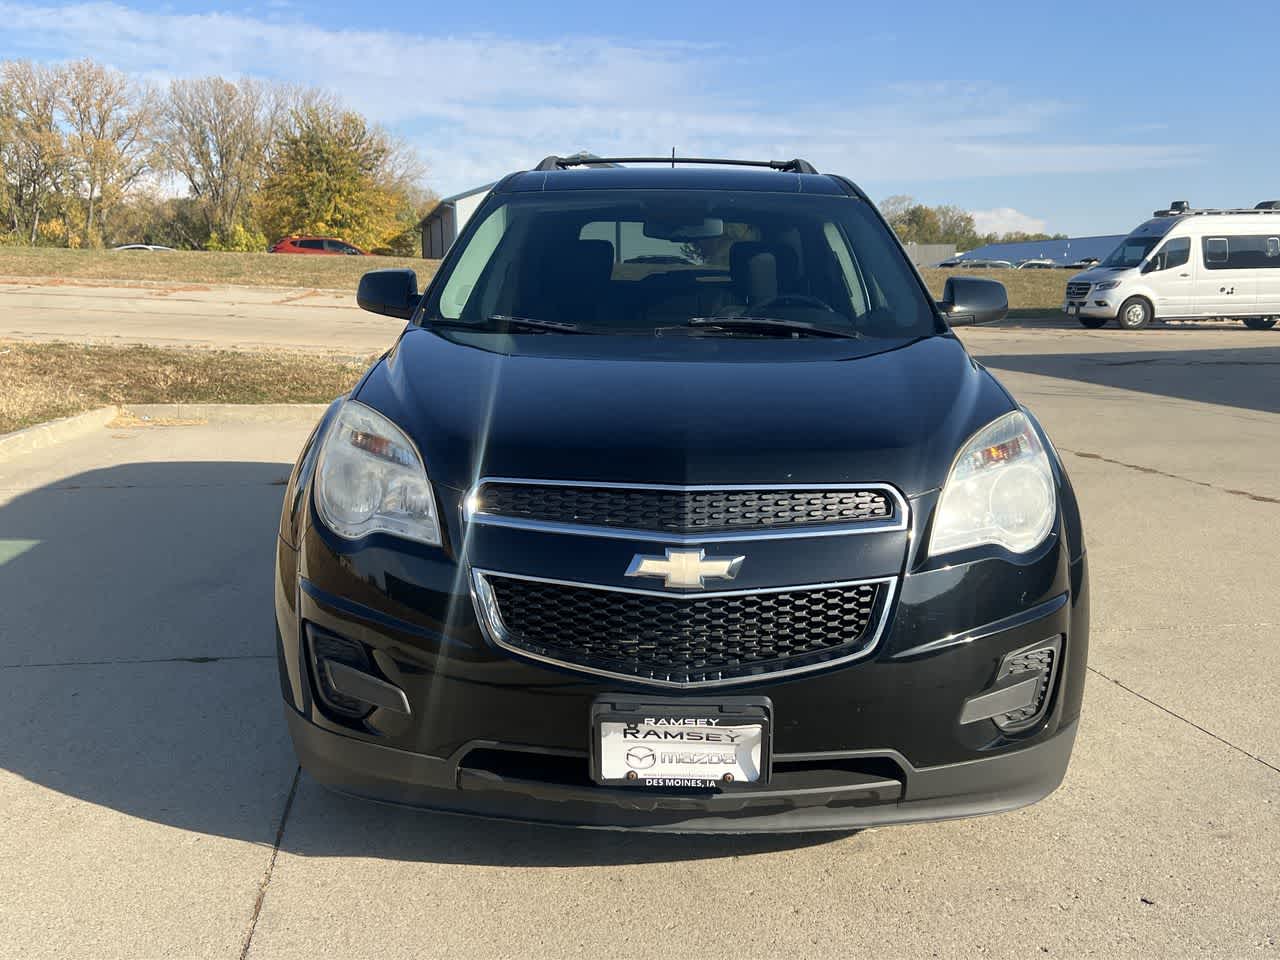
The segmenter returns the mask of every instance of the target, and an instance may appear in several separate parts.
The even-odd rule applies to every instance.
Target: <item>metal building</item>
[[[467,221],[483,201],[497,181],[442,199],[437,205],[421,222],[422,244],[422,257],[429,259],[439,259],[443,257]]]
[[[1063,267],[1089,259],[1103,259],[1116,248],[1123,239],[1125,235],[1106,235],[1065,239],[991,244],[957,255],[954,260],[1004,260],[1016,265],[1027,260],[1038,259],[1049,260]]]
[[[956,244],[922,244],[912,241],[904,244],[904,248],[912,262],[918,267],[932,267],[943,261],[954,257],[956,253]]]
[[[497,181],[442,199],[420,223],[422,238],[422,257],[429,259],[439,259],[443,257],[466,223],[483,201]],[[594,160],[599,159],[596,155],[585,151],[579,151],[565,159],[584,160]],[[616,167],[618,163],[589,163],[587,166]]]

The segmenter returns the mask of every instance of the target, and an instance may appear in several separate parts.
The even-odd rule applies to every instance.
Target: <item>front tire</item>
[[[1108,322],[1106,318],[1086,317],[1082,316],[1077,318],[1080,324],[1087,329],[1099,329],[1105,326]]]
[[[1120,308],[1117,319],[1121,328],[1129,330],[1138,330],[1147,326],[1152,318],[1152,306],[1145,298],[1135,296],[1124,301]]]
[[[1244,318],[1244,323],[1249,329],[1256,330],[1264,330],[1272,328],[1277,322],[1277,318],[1252,317],[1250,318]]]

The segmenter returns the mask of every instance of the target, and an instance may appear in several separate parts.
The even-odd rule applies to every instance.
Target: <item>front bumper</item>
[[[365,742],[324,730],[286,706],[289,729],[302,767],[317,781],[339,792],[390,803],[489,817],[584,827],[679,833],[739,833],[841,830],[997,813],[1034,803],[1054,790],[1064,778],[1076,732],[1076,721],[1060,725],[1054,734],[1030,747],[978,760],[917,768],[894,750],[857,751],[829,760],[884,761],[882,769],[900,769],[902,778],[872,774],[834,787],[770,786],[704,795],[680,794],[601,787],[569,777],[559,780],[499,773],[490,768],[468,765],[470,755],[502,753],[502,745],[489,742],[469,743],[448,758],[439,758]],[[814,764],[807,756],[774,755],[775,766]],[[562,753],[532,752],[530,768],[539,766],[535,758],[572,757]]]
[[[364,548],[347,553],[313,525],[303,536],[300,550],[279,541],[276,594],[281,684],[296,752],[310,776],[339,791],[388,802],[478,815],[593,827],[686,832],[762,832],[839,829],[996,813],[1032,803],[1051,792],[1065,775],[1080,707],[1088,643],[1088,595],[1085,556],[1071,560],[1062,533],[1054,534],[1039,553],[1020,562],[990,556],[945,566],[908,564],[887,629],[874,651],[863,660],[795,677],[756,680],[727,689],[728,694],[768,697],[773,709],[773,775],[767,784],[738,785],[711,793],[664,793],[598,786],[589,779],[590,709],[598,696],[656,692],[639,684],[591,676],[516,656],[489,643],[475,615],[464,574],[437,551],[413,557],[403,549]],[[380,709],[355,724],[335,719],[318,704],[304,637],[308,625],[365,644],[383,677],[404,691],[410,714]],[[965,703],[990,688],[1004,656],[1050,637],[1061,638],[1061,658],[1044,718],[1032,729],[1003,734],[991,720],[961,722]],[[694,689],[676,695],[715,702],[717,690]]]
[[[1071,316],[1080,316],[1101,319],[1114,319],[1118,314],[1121,300],[1116,289],[1099,292],[1093,289],[1085,297],[1069,297],[1065,299],[1062,308],[1063,312]]]

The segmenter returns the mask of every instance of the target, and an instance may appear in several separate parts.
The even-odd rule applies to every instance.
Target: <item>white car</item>
[[[167,246],[150,244],[135,243],[121,245],[113,248],[114,252],[127,251],[164,252],[175,252],[173,248]]]
[[[1101,328],[1114,318],[1123,329],[1138,330],[1158,319],[1237,318],[1253,329],[1269,329],[1280,317],[1280,211],[1261,204],[1256,209],[1194,210],[1179,201],[1135,229],[1109,256],[1094,267],[1072,277],[1066,286],[1063,310],[1089,329]]]

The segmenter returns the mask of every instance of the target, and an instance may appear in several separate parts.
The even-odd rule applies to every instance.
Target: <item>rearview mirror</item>
[[[657,220],[646,220],[643,226],[643,235],[648,238],[659,239],[674,242],[688,242],[700,239],[710,239],[722,236],[724,232],[724,221],[719,218],[706,217],[698,221],[688,222],[684,221],[672,222]]]
[[[952,326],[985,324],[999,321],[1007,315],[1008,309],[1007,291],[1001,282],[986,279],[954,276],[947,279],[942,300],[938,302],[939,308]]]
[[[358,306],[366,311],[407,320],[416,309],[421,298],[418,293],[416,273],[409,269],[384,269],[367,272],[361,277],[356,296]]]

